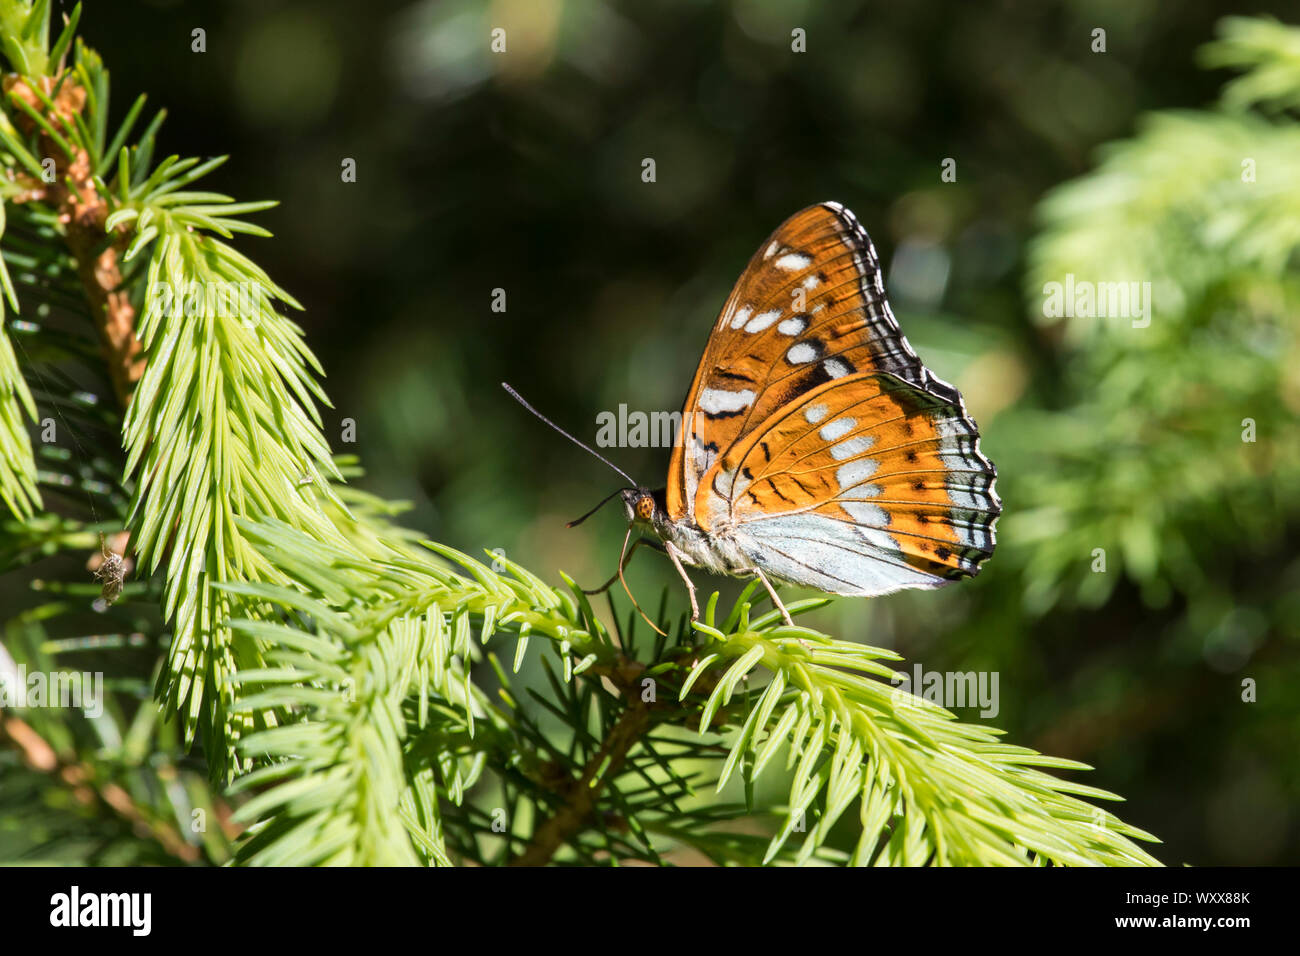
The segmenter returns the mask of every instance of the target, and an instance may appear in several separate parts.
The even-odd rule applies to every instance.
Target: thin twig
[[[605,783],[617,776],[630,750],[643,736],[650,722],[650,708],[639,695],[634,696],[632,705],[624,712],[607,733],[599,751],[591,757],[579,779],[568,781],[560,786],[559,794],[564,801],[563,806],[536,830],[528,847],[507,865],[514,866],[542,866],[549,862],[556,852],[582,830],[591,816]]]
[[[14,748],[28,768],[49,775],[70,789],[75,799],[84,806],[103,808],[129,823],[137,835],[155,840],[170,855],[185,863],[195,863],[201,858],[199,848],[186,842],[174,828],[162,821],[149,819],[120,785],[96,779],[95,771],[85,763],[65,760],[28,724],[16,716],[0,713],[0,743]]]
[[[548,786],[562,800],[562,806],[537,829],[526,849],[509,862],[508,866],[542,866],[549,862],[557,851],[583,830],[593,818],[597,803],[606,782],[617,777],[629,753],[655,723],[681,716],[682,710],[676,703],[646,702],[642,696],[641,679],[647,666],[620,654],[612,663],[592,665],[583,676],[606,679],[625,698],[632,702],[606,734],[599,750],[588,760],[580,779],[566,778]],[[706,674],[692,689],[692,696],[711,693],[714,683]],[[723,718],[739,705],[733,704],[719,709],[719,718]]]

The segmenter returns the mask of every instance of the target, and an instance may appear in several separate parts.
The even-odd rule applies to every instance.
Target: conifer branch
[[[17,110],[16,125],[26,136],[36,134],[40,155],[53,163],[51,180],[19,173],[15,180],[22,190],[14,196],[14,202],[39,202],[49,207],[63,228],[64,239],[76,265],[92,317],[101,336],[107,369],[120,405],[124,409],[143,370],[139,343],[134,330],[135,312],[124,286],[120,263],[125,236],[121,231],[106,237],[105,224],[109,214],[109,200],[97,189],[93,162],[87,147],[78,143],[77,129],[88,98],[76,74],[62,73],[58,76],[28,77],[12,74],[4,78],[3,90]]]
[[[1150,836],[1096,805],[1115,796],[1055,774],[1087,767],[1001,742],[999,730],[968,722],[893,685],[897,654],[784,623],[751,586],[724,615],[713,598],[700,622],[658,620],[667,637],[637,646],[635,627],[610,629],[568,578],[557,587],[509,560],[501,571],[402,529],[391,520],[400,508],[350,488],[351,464],[333,459],[321,428],[319,367],[287,311],[299,305],[233,244],[235,235],[266,235],[244,217],[268,207],[190,188],[222,161],[154,157],[161,115],[134,136],[143,101],[108,135],[108,77],[95,54],[72,38],[76,12],[51,43],[47,5],[0,0],[0,49],[13,67],[0,113],[5,260],[0,279],[11,314],[27,297],[88,312],[109,352],[108,371],[125,410],[125,441],[78,463],[48,466],[55,485],[93,484],[129,522],[143,575],[129,595],[157,605],[171,634],[156,680],[163,708],[125,706],[108,718],[130,728],[113,762],[78,737],[80,715],[0,715],[1,761],[21,760],[178,859],[224,860],[220,841],[202,849],[157,808],[132,800],[114,773],[142,774],[138,753],[176,755],[201,733],[213,777],[233,776],[242,833],[237,860],[250,864],[663,863],[674,849],[694,848],[719,863],[1151,865]],[[1032,286],[1082,260],[1111,275],[1117,261],[1148,263],[1149,272],[1200,302],[1249,265],[1279,307],[1296,298],[1286,264],[1296,245],[1291,192],[1225,191],[1221,180],[1249,142],[1275,171],[1295,167],[1295,125],[1219,111],[1207,117],[1160,116],[1106,159],[1100,174],[1061,191],[1043,207],[1050,229],[1031,255]],[[7,567],[87,547],[98,529],[41,508],[27,422],[38,417],[9,328],[0,328],[0,498],[9,510],[0,556]],[[1294,107],[1272,78],[1297,76],[1291,30],[1228,28],[1219,61],[1265,68],[1255,83],[1234,86],[1230,106]],[[1143,225],[1191,218],[1218,223],[1193,250],[1196,277],[1187,281]],[[1094,454],[1087,493],[1046,496],[1050,508],[1124,497],[1106,455]],[[178,294],[244,283],[253,296],[234,310],[173,308]],[[1086,522],[1054,524],[1038,513],[1025,520],[1021,542],[1054,529],[1075,565]],[[1135,533],[1125,544],[1145,582],[1188,573],[1189,560],[1166,570]],[[1033,548],[1041,590],[1052,591],[1068,564],[1054,542]],[[81,355],[82,342],[30,321],[22,331],[60,356]],[[1196,459],[1223,471],[1215,487],[1232,489],[1255,477],[1201,447]],[[51,602],[24,622],[33,660],[46,654],[42,617],[59,613]],[[1121,364],[1123,348],[1095,337],[1087,360],[1103,373]],[[1285,390],[1277,371],[1248,377],[1260,408]],[[1154,416],[1149,427],[1106,436],[1117,447],[1178,424]],[[92,584],[43,581],[52,598],[87,597]],[[1203,190],[1115,188],[1133,181],[1168,187],[1170,167]],[[1142,409],[1163,407],[1117,387],[1098,398]],[[744,803],[695,799],[701,786],[744,791]],[[1163,472],[1141,484],[1164,489],[1175,463],[1130,456]],[[756,783],[781,775],[781,800],[755,800]],[[34,397],[73,411],[59,380]],[[1293,446],[1278,441],[1277,473],[1295,475]],[[519,686],[529,651],[542,663],[537,686]],[[107,475],[122,453],[129,504]],[[1158,334],[1173,337],[1205,316],[1180,317]],[[1222,364],[1200,359],[1187,367],[1214,375]],[[1160,385],[1205,387],[1170,374]],[[57,176],[47,183],[42,160],[53,158]],[[113,413],[93,421],[116,435]],[[1096,331],[1076,320],[1076,342]],[[762,835],[733,832],[742,818]],[[821,600],[790,604],[798,615]]]
[[[112,814],[129,824],[137,834],[157,842],[162,849],[180,863],[195,863],[201,858],[198,848],[184,841],[173,826],[156,818],[144,807],[139,804],[118,784],[98,779],[95,769],[86,762],[66,760],[26,722],[0,709],[0,745],[12,747],[19,753],[25,765],[31,769],[48,775],[69,792],[79,804]]]
[[[1104,791],[1063,780],[1036,768],[1084,769],[1084,765],[1001,744],[992,730],[957,722],[951,713],[885,683],[895,672],[878,661],[898,656],[782,623],[778,610],[751,619],[751,587],[723,621],[715,620],[716,595],[699,625],[679,629],[675,645],[659,644],[650,661],[625,656],[592,612],[579,588],[552,589],[512,561],[505,575],[443,546],[428,545],[468,578],[396,542],[362,562],[350,551],[326,548],[284,524],[244,524],[241,532],[290,576],[293,588],[242,583],[227,589],[282,607],[281,623],[235,622],[285,649],[268,651],[268,668],[239,675],[240,708],[300,708],[284,725],[249,737],[242,746],[261,766],[238,783],[240,788],[270,784],[240,812],[253,824],[244,856],[256,862],[358,862],[375,854],[379,820],[401,819],[408,829],[386,852],[404,855],[423,845],[431,860],[447,856],[432,834],[478,826],[463,812],[411,833],[408,785],[390,777],[422,740],[457,741],[458,759],[435,759],[422,806],[429,821],[440,814],[432,795],[454,807],[485,769],[479,758],[507,739],[523,774],[511,774],[515,787],[531,787],[533,806],[553,808],[511,860],[517,865],[542,864],[563,850],[585,857],[589,837],[605,842],[610,854],[659,860],[650,831],[671,828],[678,840],[709,842],[706,819],[673,828],[673,820],[691,817],[662,792],[638,807],[627,788],[630,775],[662,788],[649,768],[661,766],[655,724],[697,727],[703,755],[721,761],[716,779],[719,790],[736,771],[750,784],[784,747],[793,776],[784,821],[761,858],[799,863],[820,856],[832,826],[852,803],[860,803],[861,834],[853,863],[1155,864],[1132,840],[1155,839],[1077,797],[1117,799]],[[587,756],[542,771],[542,751],[557,752],[513,706],[505,712],[491,705],[466,677],[479,649],[503,631],[517,637],[516,666],[532,637],[548,638],[566,668],[554,713],[572,724]],[[677,692],[678,706],[651,709],[636,691],[646,676]],[[362,658],[375,679],[355,698],[338,694]],[[369,739],[367,770],[342,757],[355,739]],[[596,741],[584,730],[585,714],[595,707],[608,730]],[[738,698],[736,691],[761,666],[771,674],[765,685]],[[787,852],[785,842],[805,816],[811,823],[799,851]],[[607,830],[605,820],[622,819],[640,845]],[[348,825],[322,810],[327,803],[351,810]],[[407,697],[417,705],[397,722],[394,708]],[[707,738],[720,732],[734,741],[720,752]],[[375,541],[386,537],[382,524],[366,516]],[[795,615],[824,600],[791,603]],[[619,693],[601,690],[599,680],[611,680]]]
[[[554,791],[561,805],[536,831],[527,849],[509,863],[513,866],[541,866],[547,864],[559,849],[566,844],[582,829],[587,826],[598,805],[601,792],[607,780],[619,774],[630,750],[640,742],[651,721],[651,705],[645,702],[634,687],[621,689],[631,692],[631,702],[605,736],[599,749],[587,762],[580,778],[563,780]]]

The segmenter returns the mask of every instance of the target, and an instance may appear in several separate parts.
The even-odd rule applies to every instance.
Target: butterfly
[[[696,590],[685,567],[761,580],[786,623],[793,623],[772,582],[793,584],[839,595],[877,596],[908,588],[936,588],[976,574],[995,547],[995,523],[1002,505],[994,489],[996,469],[979,449],[979,433],[957,389],[926,369],[902,332],[886,298],[879,260],[868,234],[847,207],[827,201],[792,215],[763,242],[738,279],[713,326],[683,409],[680,441],[674,443],[665,489],[652,490],[628,478],[634,487],[619,489],[629,521],[617,578],[639,543],[649,543],[665,551],[689,589],[693,620],[700,616]],[[642,536],[628,549],[633,532]]]

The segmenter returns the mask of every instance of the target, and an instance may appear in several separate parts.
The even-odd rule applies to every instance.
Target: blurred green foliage
[[[997,553],[978,580],[934,594],[839,602],[819,614],[823,629],[896,650],[932,670],[994,670],[1001,674],[1001,724],[1014,740],[1098,766],[1088,782],[1126,795],[1122,817],[1162,837],[1154,853],[1166,863],[1281,863],[1300,859],[1300,710],[1297,411],[1297,32],[1260,21],[1227,21],[1219,42],[1198,53],[1232,5],[1069,2],[990,8],[968,4],[524,2],[285,2],[260,10],[229,3],[199,15],[185,5],[157,0],[88,8],[83,22],[123,88],[156,91],[170,111],[168,152],[234,155],[215,188],[284,200],[264,221],[279,237],[258,250],[260,264],[306,306],[306,334],[330,376],[332,441],[352,418],[373,491],[416,502],[407,524],[465,551],[497,547],[533,569],[562,568],[591,583],[612,571],[623,528],[613,513],[566,532],[561,525],[611,489],[612,477],[512,406],[495,384],[505,378],[589,440],[600,410],[678,408],[716,311],[753,248],[784,216],[814,200],[837,199],[854,209],[880,248],[896,313],[924,361],[963,390],[998,469],[1006,507]],[[1043,316],[1043,285],[1069,274],[1096,281],[1150,280],[1154,301],[1150,327]],[[684,602],[669,570],[639,556],[629,575],[635,591]],[[612,449],[615,460],[645,482],[666,470],[667,450]],[[509,54],[494,61],[486,42],[493,25],[508,28]],[[193,26],[208,29],[208,53],[190,53]],[[658,182],[640,183],[642,157],[657,158]],[[807,30],[808,53],[790,53],[790,29]],[[358,182],[340,183],[342,158],[358,160]],[[490,312],[492,289],[507,289],[508,312]],[[939,181],[943,158],[957,159],[957,183]],[[6,608],[30,601],[6,580]],[[1107,52],[1091,51],[1095,28],[1107,30]],[[1242,702],[1245,678],[1257,682],[1258,702]],[[120,640],[157,622],[127,621]],[[1245,158],[1255,160],[1255,182],[1242,182]]]

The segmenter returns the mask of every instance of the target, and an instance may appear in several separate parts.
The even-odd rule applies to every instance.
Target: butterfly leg
[[[775,607],[779,609],[787,625],[794,626],[794,623],[790,614],[778,596],[775,589],[761,569],[756,566],[753,570],[768,592]]]
[[[665,550],[687,587],[692,609],[692,621],[698,620],[700,614],[696,594],[695,586],[687,574],[680,559],[678,549],[670,542],[665,542]]]
[[[620,582],[633,606],[645,622],[657,633],[662,636],[667,636],[666,632],[659,628],[640,607],[630,589],[623,574],[623,570],[626,564],[625,557],[629,555],[628,542],[635,526],[629,525],[622,547],[619,563],[619,569],[616,577]]]
[[[621,558],[618,572],[611,576],[603,585],[595,589],[583,589],[583,594],[594,595],[607,591],[615,582],[619,581],[622,572],[630,562],[632,556],[638,547],[643,544],[660,551],[664,550],[663,545],[649,538],[641,537],[636,540]]]

